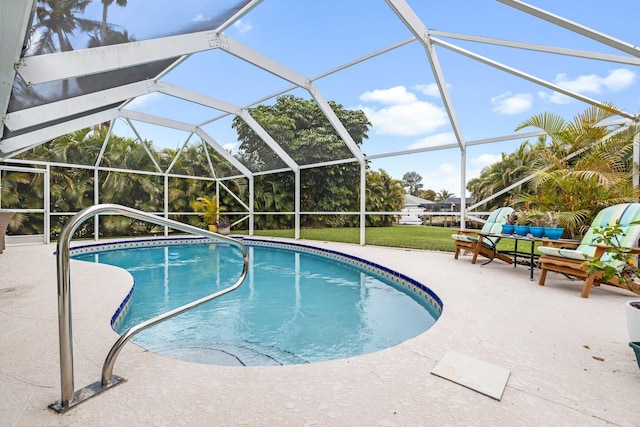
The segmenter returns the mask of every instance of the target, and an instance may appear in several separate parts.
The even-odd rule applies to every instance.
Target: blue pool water
[[[251,265],[246,279],[240,288],[200,307],[154,326],[134,337],[133,342],[153,352],[188,361],[224,365],[275,365],[308,363],[356,356],[389,347],[422,333],[434,323],[439,311],[423,298],[377,274],[335,259],[308,252],[248,244]],[[242,257],[238,248],[227,244],[190,244],[113,250],[72,256],[74,259],[116,265],[127,270],[133,275],[135,283],[131,305],[115,328],[120,334],[138,323],[229,286],[237,280],[242,270]]]

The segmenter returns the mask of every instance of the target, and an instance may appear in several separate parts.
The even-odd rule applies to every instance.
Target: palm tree
[[[420,189],[424,186],[421,184],[422,178],[417,172],[413,171],[405,173],[402,179],[403,184],[404,188],[408,188],[408,193],[411,195],[418,196]]]
[[[366,211],[392,211],[396,212],[401,210],[404,204],[404,188],[401,181],[394,179],[381,168],[379,172],[373,171],[367,171],[366,176]],[[395,218],[390,215],[368,215],[366,226],[387,226],[391,225],[395,222]]]
[[[439,191],[436,196],[436,201],[443,201],[447,199],[455,196],[454,194],[445,189],[443,189]]]
[[[108,24],[107,20],[108,14],[108,9],[114,2],[114,0],[102,0],[103,7],[102,14],[102,20],[100,28],[100,33],[101,37],[100,37],[102,45],[111,44],[106,42],[108,38]],[[125,7],[127,4],[127,0],[115,0],[116,4],[121,7]]]
[[[264,175],[256,177],[254,187],[254,203],[256,212],[290,212],[294,210],[294,204],[292,186],[292,180],[289,173],[281,173],[270,175]],[[292,215],[277,215],[269,214],[267,215],[257,215],[255,219],[256,228],[275,229],[290,227],[291,225]]]
[[[518,129],[530,126],[544,129],[548,134],[550,142],[537,150],[532,166],[536,172],[531,182],[530,192],[522,194],[517,200],[540,210],[560,212],[564,225],[574,236],[583,233],[597,213],[602,209],[613,204],[637,201],[640,194],[639,190],[632,185],[632,167],[631,156],[633,148],[633,139],[639,129],[635,126],[624,128],[618,127],[614,129],[598,125],[604,120],[615,115],[615,108],[605,109],[590,107],[582,113],[575,116],[572,122],[566,122],[562,118],[545,113],[529,118]]]
[[[38,44],[34,47],[34,54],[47,53],[51,53],[57,51],[69,51],[73,49],[68,36],[74,32],[78,28],[85,32],[89,32],[99,28],[100,24],[99,22],[78,17],[77,14],[83,14],[86,8],[91,2],[91,0],[38,0],[39,5],[36,9],[36,16],[38,23],[34,25],[33,30],[41,30],[38,40]],[[58,44],[57,50],[53,37],[57,38]]]
[[[204,222],[208,225],[210,230],[216,231],[218,229],[212,230],[212,228],[218,219],[219,215],[220,209],[217,196],[208,197],[206,196],[198,197],[190,203],[193,210],[200,213]]]
[[[493,164],[483,168],[479,177],[469,181],[466,188],[470,191],[473,201],[479,201],[484,200],[492,196],[502,190],[514,184],[533,173],[532,162],[536,155],[537,149],[540,145],[544,146],[544,140],[540,140],[534,145],[527,141],[523,142],[515,151],[509,154],[502,153],[501,160]],[[504,206],[513,206],[514,202],[513,197],[528,189],[528,184],[524,183],[514,188],[508,192],[495,197],[483,205],[483,209],[492,210]]]
[[[38,31],[40,35],[37,39],[37,43],[34,47],[33,54],[50,53],[57,51],[70,51],[74,49],[69,39],[69,35],[74,33],[76,29],[89,33],[100,28],[100,22],[79,17],[91,2],[91,0],[38,0],[39,5],[36,9],[37,24],[33,28],[34,31]],[[69,82],[67,78],[62,81],[62,97],[67,98],[69,94]],[[53,37],[57,38],[58,46],[57,50]]]

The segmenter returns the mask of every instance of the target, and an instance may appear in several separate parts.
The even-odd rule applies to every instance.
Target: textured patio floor
[[[640,371],[628,342],[623,303],[637,297],[610,287],[594,288],[589,299],[579,298],[580,287],[564,277],[550,273],[544,288],[529,280],[528,269],[495,262],[485,266],[471,265],[468,255],[454,261],[452,253],[443,253],[306,241],[302,243],[338,250],[388,266],[428,285],[444,302],[444,313],[434,326],[420,336],[380,352],[349,359],[306,365],[278,367],[227,367],[192,364],[162,357],[128,343],[116,362],[114,373],[129,380],[59,416],[46,408],[60,396],[54,245],[8,246],[0,260],[0,426],[77,426],[214,425],[429,426],[442,425],[515,426],[640,425]],[[75,390],[98,380],[104,357],[117,337],[107,323],[133,282],[127,273],[111,267],[72,261],[72,275]],[[437,363],[453,351],[511,371],[500,402],[430,373]]]

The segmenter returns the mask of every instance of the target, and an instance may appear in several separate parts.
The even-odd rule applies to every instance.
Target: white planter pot
[[[638,307],[640,307],[640,300],[633,300],[629,301],[625,304],[627,323],[630,340],[632,342],[640,342],[640,308],[636,308],[631,304],[634,304]]]

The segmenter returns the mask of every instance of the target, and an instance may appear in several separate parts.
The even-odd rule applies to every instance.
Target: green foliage
[[[445,189],[442,189],[436,194],[435,201],[443,201],[447,199],[455,196],[454,194]]]
[[[303,165],[316,164],[321,162],[354,157],[314,100],[307,100],[289,95],[278,97],[274,105],[262,105],[249,109],[250,114],[296,163]],[[349,212],[359,210],[360,166],[356,161],[301,170],[300,176],[301,211],[332,212]],[[238,139],[241,143],[237,157],[252,171],[263,171],[286,167],[286,165],[248,124],[237,116],[232,125],[238,133]],[[293,173],[280,173],[275,175],[261,176],[255,180],[256,208],[258,212],[294,211],[294,177]],[[367,135],[370,124],[362,111],[350,111],[333,102],[329,102],[330,107],[347,130],[356,144],[360,145]],[[319,227],[354,222],[332,215],[304,215],[301,220],[303,227]],[[290,227],[292,215],[256,215],[256,229]]]
[[[467,185],[467,190],[470,190],[473,201],[478,201],[483,200],[489,197],[505,188],[517,183],[533,173],[532,165],[532,161],[535,156],[535,146],[527,141],[523,143],[513,152],[509,154],[502,153],[501,160],[482,169],[481,174],[478,178],[470,180]],[[504,193],[484,204],[481,208],[487,210],[494,210],[503,206],[515,206],[513,199],[514,196],[528,190],[528,184],[525,182],[517,186],[510,192]]]
[[[205,196],[198,197],[191,202],[191,206],[195,212],[201,213],[201,216],[207,225],[214,225],[218,219],[219,214],[220,210],[218,202],[218,198],[214,196],[210,198]]]
[[[636,264],[635,259],[630,253],[630,248],[622,246],[620,242],[620,238],[626,235],[623,230],[618,220],[614,225],[602,227],[597,227],[593,229],[595,238],[594,243],[608,246],[605,251],[609,258],[605,263],[601,259],[588,259],[581,264],[583,267],[587,267],[587,274],[599,273],[605,282],[615,278],[621,283],[626,284],[633,282],[634,278],[638,276],[638,268]],[[631,224],[638,224],[637,221]]]
[[[601,122],[617,114],[616,108],[610,105],[604,108],[590,107],[569,121],[551,113],[543,113],[525,120],[516,130],[532,127],[545,131],[548,136],[541,136],[535,143],[525,142],[514,152],[508,155],[503,153],[500,161],[484,169],[480,177],[468,183],[467,188],[472,194],[473,200],[479,201],[512,184],[520,183],[517,187],[489,202],[485,208],[492,208],[508,205],[517,209],[534,210],[542,212],[556,212],[557,225],[564,228],[570,236],[577,237],[584,233],[597,213],[602,209],[613,204],[636,201],[640,194],[632,184],[633,169],[631,156],[633,148],[633,139],[639,129],[635,125],[623,130],[619,125],[606,127],[598,126]]]
[[[207,148],[205,143],[187,145],[179,151],[170,149],[156,150],[150,141],[140,141],[107,134],[108,126],[99,125],[62,136],[22,154],[20,158],[69,164],[102,166],[110,169],[95,172],[87,168],[51,167],[51,211],[60,214],[72,214],[96,202],[95,188],[97,184],[100,198],[97,202],[120,204],[149,212],[162,212],[166,190],[171,218],[202,226],[203,217],[192,215],[179,215],[191,211],[208,212],[209,207],[197,205],[204,202],[202,194],[216,194],[216,182],[187,178],[207,176],[218,178],[239,175],[238,171],[221,155]],[[298,163],[305,165],[353,156],[314,101],[285,96],[278,99],[275,106],[258,106],[250,112]],[[301,211],[356,212],[360,210],[360,195],[361,166],[356,161],[319,167],[302,169],[300,173]],[[292,228],[294,219],[295,176],[290,170],[273,174],[259,174],[254,177],[255,228]],[[2,176],[2,203],[4,208],[43,208],[44,175],[5,171]],[[384,172],[367,171],[366,209],[379,212],[400,211],[404,202],[403,186]],[[282,165],[274,154],[244,121],[237,119],[234,123],[242,142],[239,158],[254,170],[270,169]],[[243,212],[249,198],[248,180],[241,179],[227,180],[219,185],[218,208],[233,212]],[[116,216],[101,216],[101,233],[105,237],[151,233],[156,227],[141,221],[120,218]],[[361,145],[370,124],[362,111],[350,111],[330,101],[331,107],[356,143]],[[359,226],[360,215],[322,215],[302,215],[302,227],[335,226]],[[39,234],[43,232],[43,220],[35,215],[16,214],[9,231],[24,233],[27,229]],[[367,225],[384,226],[395,222],[392,215],[367,216]],[[52,220],[52,238],[58,235],[68,215],[58,215]],[[188,177],[169,177],[165,188],[164,178],[156,173],[166,171]],[[94,230],[90,226],[80,228],[77,237],[89,237]],[[213,223],[218,218],[216,213],[204,218],[206,223]]]
[[[536,157],[531,163],[535,173],[529,188],[530,192],[521,194],[515,201],[545,211],[557,211],[559,225],[567,229],[572,236],[578,236],[585,232],[597,213],[605,207],[619,203],[637,201],[639,194],[632,184],[633,171],[630,155],[632,151],[633,139],[638,130],[634,127],[622,131],[619,127],[610,128],[598,126],[600,122],[615,115],[615,110],[591,107],[575,117],[572,122],[566,122],[559,117],[548,114],[535,116],[524,122],[518,129],[529,126],[534,126],[546,131],[549,135],[547,143],[536,148]]]
[[[426,190],[419,190],[418,194],[418,198],[419,197],[426,200],[435,201],[436,199],[436,192],[430,189]]]
[[[366,192],[367,196],[366,201],[366,210],[369,212],[397,212],[401,210],[404,205],[404,190],[401,181],[395,180],[382,169],[378,171],[367,171],[366,176]],[[366,220],[366,226],[388,226],[395,223],[395,218],[390,215],[367,215]]]

